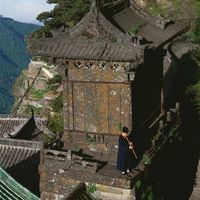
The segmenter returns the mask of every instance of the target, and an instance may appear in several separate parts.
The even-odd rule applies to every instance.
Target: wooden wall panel
[[[69,129],[72,130],[74,129],[74,118],[73,113],[74,115],[73,100],[73,83],[70,83],[69,81],[68,86],[68,91],[67,89],[68,95],[67,104],[66,106],[68,106],[68,111],[69,115],[68,113],[69,119],[68,118],[69,125]],[[65,106],[65,102],[64,105]]]
[[[120,122],[120,112],[121,110],[120,105],[121,107],[120,100],[120,85],[109,84],[108,86],[109,90],[109,103],[108,107],[109,111],[109,125],[110,133],[113,134],[117,134],[119,131],[119,127],[118,129]]]
[[[69,113],[69,100],[68,95],[69,97],[68,85],[69,85],[68,83],[64,83],[63,86],[63,90],[64,88],[63,93],[63,104],[64,102],[63,109],[64,123],[64,127],[65,131],[66,129],[70,129],[69,122],[69,116],[70,118]]]
[[[97,104],[96,99],[96,88],[95,84],[84,84],[85,96],[85,126],[86,126],[85,128],[87,132],[92,132],[96,133],[98,129],[97,128],[97,123],[96,108]]]
[[[66,104],[65,102],[65,107],[67,106],[68,113],[64,117],[68,117],[69,129],[77,131],[93,133],[114,134],[119,134],[119,125],[126,126],[130,129],[132,129],[132,115],[131,94],[130,85],[126,84],[114,84],[92,83],[75,83],[69,82],[67,88],[68,96]]]
[[[73,99],[74,115],[74,129],[80,131],[80,130],[83,131],[85,130],[85,108],[84,91],[84,85],[80,83],[73,83]]]
[[[97,117],[98,133],[109,133],[108,120],[108,86],[105,84],[97,84],[96,89],[97,87],[97,102],[96,100],[97,108]]]
[[[121,125],[124,126],[128,127],[131,131],[132,127],[132,109],[131,96],[131,92],[130,85],[121,85]]]

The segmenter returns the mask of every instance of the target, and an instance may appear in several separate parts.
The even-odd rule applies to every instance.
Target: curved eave
[[[128,47],[126,44],[120,43],[115,43],[111,44],[104,41],[100,42],[92,43],[80,43],[76,41],[72,42],[73,41],[62,41],[54,43],[50,41],[48,43],[48,41],[43,43],[38,40],[39,44],[41,45],[37,45],[36,43],[29,47],[29,51],[32,56],[44,56],[56,58],[83,60],[111,61],[126,62],[133,62],[133,61],[143,57],[144,51],[136,47],[129,45]]]
[[[33,194],[27,189],[17,182],[8,174],[0,167],[0,196],[3,197],[10,199],[12,198],[16,200],[39,200],[39,198]]]

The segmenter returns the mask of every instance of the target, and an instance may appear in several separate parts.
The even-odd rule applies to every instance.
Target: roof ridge
[[[22,123],[20,124],[16,127],[15,126],[14,132],[13,130],[10,134],[9,132],[9,136],[15,137],[23,128],[25,125],[29,123],[32,118],[33,117],[31,117],[27,119]]]
[[[9,146],[16,147],[29,148],[33,148],[34,150],[38,149],[39,150],[41,149],[43,145],[42,142],[38,142],[34,141],[14,139],[0,138],[0,146]]]

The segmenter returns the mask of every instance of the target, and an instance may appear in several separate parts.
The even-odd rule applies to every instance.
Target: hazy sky
[[[0,0],[0,14],[1,14],[5,17],[9,17],[14,19],[18,21],[32,23],[39,23],[36,19],[37,15],[42,12],[44,11],[51,10],[53,7],[53,5],[49,4],[46,3],[46,0]]]

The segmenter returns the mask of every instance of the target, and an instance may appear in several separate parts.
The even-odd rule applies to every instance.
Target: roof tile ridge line
[[[168,46],[168,48],[167,46],[169,52],[172,57],[174,57],[179,60],[179,58],[177,56],[177,52],[174,52],[173,50],[173,46],[179,43],[186,44],[190,44],[192,46],[188,47],[188,45],[187,45],[188,49],[187,47],[187,51],[186,53],[195,49],[198,45],[196,43],[196,45],[190,41],[188,40],[180,40],[183,38],[177,38],[177,39],[171,42]]]
[[[108,46],[108,45],[107,41],[106,43],[103,50],[102,51],[99,57],[101,60],[103,56]]]
[[[130,46],[134,47],[131,42],[131,36],[126,34],[125,34],[110,22],[103,14],[104,13],[100,13],[99,17],[100,21],[104,21],[106,23],[101,23],[102,28],[103,28],[106,33],[112,35],[113,38],[117,39],[117,40],[116,44],[120,39],[122,43],[122,44],[126,46],[126,47],[130,47]],[[138,49],[140,49],[139,47]]]
[[[114,36],[116,39],[119,38],[120,35],[120,39],[127,39],[127,36],[115,26],[103,15],[104,14],[100,12],[99,14],[99,18],[100,22],[104,22],[107,24],[101,23],[102,28],[108,33],[114,35]],[[115,29],[114,31],[111,29]],[[106,28],[105,26],[106,24]]]
[[[44,134],[50,138],[52,138],[56,136],[56,134],[52,132],[52,131],[42,124],[36,121],[36,124],[37,128],[41,130]],[[52,137],[50,137],[51,134]]]
[[[24,150],[34,151],[32,150],[36,151],[34,150],[39,150],[39,148],[27,147],[21,146],[17,146],[17,144],[12,145],[8,144],[0,144],[0,147],[10,148]]]
[[[127,47],[133,47],[137,50],[139,51],[143,51],[146,47],[145,45],[135,46],[134,45],[131,41],[131,37],[133,37],[129,34],[125,34],[114,25],[103,15],[104,14],[100,12],[99,14],[99,18],[100,22],[102,19],[105,23],[106,24],[102,23],[101,24],[102,28],[104,29],[106,33],[113,35],[114,38],[116,39],[120,39],[123,45],[125,45]]]
[[[97,10],[96,5],[96,0],[93,0],[92,2],[89,10],[77,24],[69,30],[69,33],[70,35],[75,34],[76,30],[77,31],[76,29],[78,28],[82,29],[82,27],[84,24],[88,24],[86,23],[91,20],[91,15],[92,17],[95,13],[93,12],[97,12],[97,16],[99,14],[99,10]],[[93,10],[96,8],[96,11]],[[79,29],[78,32],[80,31]]]
[[[9,114],[0,114],[0,119],[9,118],[13,118],[18,119],[16,118],[20,119],[24,119],[22,118],[27,119],[28,117],[29,116],[21,115],[16,115],[11,113]]]
[[[11,116],[11,114],[0,114],[0,118],[7,118]]]
[[[0,138],[0,146],[16,147],[20,148],[18,147],[29,149],[36,149],[41,150],[41,146],[43,146],[42,142],[32,141],[28,140],[12,139],[4,138]]]
[[[100,22],[103,20],[103,21],[107,21],[107,25],[108,25],[110,29],[110,26],[114,27],[120,35],[123,34],[120,30],[115,27],[103,14],[99,9],[96,4],[97,4],[96,1],[98,0],[93,0],[93,1],[90,8],[89,12],[82,18],[80,22],[79,22],[73,27],[69,30],[70,36],[72,36],[74,34],[79,34],[82,29],[87,25],[90,23],[91,23],[91,19],[94,19],[96,21],[97,25],[103,28],[106,33],[110,33],[107,30],[108,27],[106,26],[107,27],[101,26],[104,24]],[[115,31],[111,31],[112,34],[117,35]],[[109,23],[111,24],[108,24]]]
[[[27,195],[26,197],[27,194],[29,198],[33,200],[39,200],[39,198],[29,190],[25,187],[23,186],[13,178],[4,170],[0,167],[0,175],[1,181],[2,181],[6,182],[6,186],[7,184],[11,184],[10,186],[16,191],[18,192],[16,193],[15,194],[21,198],[21,197],[26,199]],[[26,194],[23,193],[26,192]],[[22,194],[24,195],[21,195]]]
[[[16,127],[15,130],[10,133],[9,132],[9,136],[16,137],[14,136],[18,136],[17,135],[22,129],[25,125],[29,123],[32,118],[31,116],[30,118],[26,119],[23,123]]]

